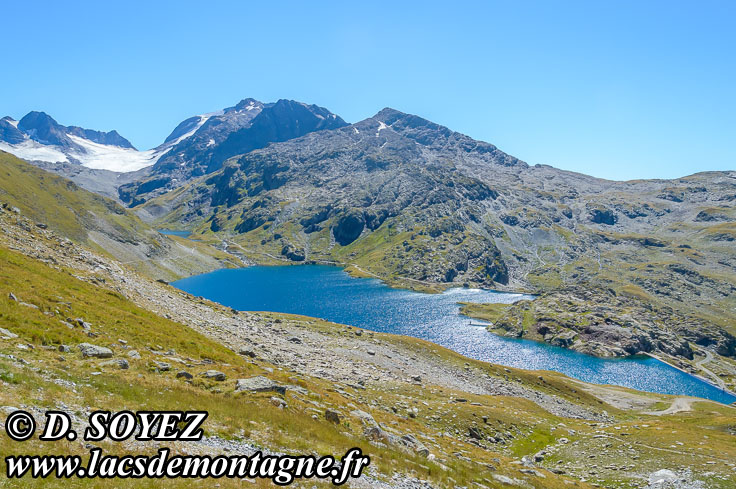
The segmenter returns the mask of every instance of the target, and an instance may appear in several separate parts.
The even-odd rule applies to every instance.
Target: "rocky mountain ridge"
[[[132,206],[177,187],[199,176],[211,173],[220,168],[225,160],[233,156],[261,148],[272,142],[282,141],[298,137],[310,132],[337,128],[347,125],[344,121],[324,108],[284,99],[266,104],[248,97],[235,106],[216,113],[193,117],[182,122],[164,142],[172,147],[150,168],[150,175],[141,181],[121,186],[119,190],[120,199]]]
[[[81,247],[19,215],[4,202],[0,206],[0,366],[3,382],[0,398],[3,411],[28,410],[42,427],[44,410],[51,407],[71,413],[75,427],[82,427],[92,409],[124,405],[130,409],[203,410],[210,412],[204,440],[195,443],[103,444],[105,451],[114,454],[166,447],[177,453],[218,455],[291,452],[303,442],[323,453],[340,453],[342,446],[358,446],[372,458],[371,470],[354,485],[369,488],[510,487],[557,489],[568,487],[662,487],[661,480],[678,482],[675,487],[728,488],[734,481],[732,408],[705,400],[633,392],[627,389],[586,384],[553,372],[531,372],[474,361],[421,340],[369,331],[298,316],[236,311],[192,296],[129,270],[126,265]],[[64,441],[43,444],[54,449],[84,455],[85,446]],[[20,446],[4,444],[5,454],[43,449],[33,438]],[[222,478],[222,487],[239,487],[243,481]]]
[[[736,374],[733,343],[736,320],[736,258],[732,244],[736,236],[736,172],[707,172],[672,180],[609,181],[540,165],[531,166],[496,148],[414,115],[387,108],[368,119],[349,125],[326,109],[283,99],[269,105],[248,98],[231,108],[185,120],[169,135],[152,165],[137,172],[117,175],[67,164],[50,168],[97,192],[117,196],[135,208],[139,216],[157,226],[191,230],[210,243],[226,242],[229,248],[256,262],[326,262],[348,265],[353,270],[403,286],[434,289],[467,284],[542,293],[537,307],[516,311],[517,319],[507,321],[506,333],[554,342],[569,336],[565,346],[601,355],[676,352],[681,361],[692,362],[711,352],[720,363],[717,375],[733,385]],[[668,342],[647,341],[658,321],[646,321],[628,347],[621,348],[623,329],[615,334],[591,326],[611,323],[625,329],[626,320],[615,313],[582,329],[566,319],[559,305],[582,300],[588,308],[611,290],[628,315],[648,317],[647,306],[666,311]],[[517,328],[519,319],[553,334],[538,334],[534,327]]]
[[[371,118],[334,130],[316,132],[232,158],[217,171],[140,206],[138,213],[163,225],[178,226],[227,239],[258,261],[270,256],[293,262],[335,262],[355,266],[370,274],[405,285],[415,283],[444,287],[466,284],[545,293],[571,288],[612,291],[619,297],[631,297],[630,312],[644,311],[648,304],[669,312],[674,345],[695,341],[702,347],[714,347],[717,354],[733,359],[734,303],[736,288],[736,254],[731,244],[736,236],[736,172],[709,172],[674,180],[613,182],[544,166],[530,166],[496,148],[410,114],[386,108]],[[597,354],[633,354],[671,350],[687,361],[691,355],[689,349],[639,342],[640,348],[620,349],[617,336],[593,334],[608,347]],[[732,360],[724,360],[724,375],[733,380]],[[551,321],[566,329],[560,318],[535,318],[535,324]],[[590,353],[590,336],[576,333],[576,338],[584,340]]]
[[[28,138],[42,144],[58,146],[66,148],[74,147],[75,143],[69,136],[78,136],[99,144],[115,146],[122,148],[135,149],[131,143],[114,130],[107,132],[86,129],[76,126],[62,126],[47,114],[43,112],[32,111],[18,121],[6,116],[0,119],[0,140],[10,143],[19,143]]]

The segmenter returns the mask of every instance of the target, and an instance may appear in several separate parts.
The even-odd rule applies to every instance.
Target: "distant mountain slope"
[[[386,108],[370,119],[335,130],[312,133],[231,159],[222,169],[143,205],[139,214],[225,238],[257,260],[332,261],[354,265],[354,270],[413,287],[434,287],[465,283],[545,292],[533,308],[517,305],[519,322],[508,320],[508,334],[532,337],[603,356],[657,351],[687,360],[707,347],[727,357],[736,357],[736,207],[736,172],[711,172],[675,180],[613,182],[542,166],[532,167],[486,143],[480,142],[418,117]],[[584,304],[591,318],[575,322],[576,315],[563,315],[563,305]],[[595,308],[596,301],[619,305],[615,310]],[[655,320],[646,311],[655,307]]]
[[[120,188],[120,197],[123,202],[135,204],[166,191],[179,186],[193,178],[210,173],[220,168],[225,160],[233,156],[264,147],[270,143],[292,139],[311,132],[342,127],[347,125],[341,118],[321,107],[288,100],[280,100],[275,103],[264,104],[253,99],[245,99],[236,105],[220,112],[191,118],[182,122],[165,141],[172,146],[151,168],[150,176],[138,182],[124,185]]]
[[[105,132],[97,131],[74,126],[62,126],[46,113],[32,111],[18,122],[9,117],[0,118],[0,149],[29,161],[38,161],[52,163],[67,163],[78,164],[89,168],[125,172],[134,171],[150,166],[159,155],[156,151],[137,151],[130,142],[115,131]]]
[[[341,118],[324,108],[289,100],[282,100],[267,104],[248,98],[231,107],[215,112],[193,116],[180,123],[160,146],[140,152],[127,140],[114,131],[104,132],[62,125],[44,112],[31,112],[18,121],[8,117],[0,118],[0,149],[39,166],[77,181],[83,187],[107,195],[114,195],[124,202],[133,205],[177,187],[196,177],[219,169],[224,161],[230,157],[263,147],[272,142],[292,139],[314,131],[343,127],[347,124]],[[139,172],[134,175],[112,175],[104,172],[126,173]]]
[[[111,200],[79,188],[75,183],[35,167],[11,155],[0,151],[0,202],[10,207],[16,207],[21,214],[34,220],[42,227],[47,226],[77,243],[88,245],[153,276],[168,279],[222,267],[220,260],[232,258],[204,246],[189,242],[184,244],[162,235],[141,221],[132,213]]]

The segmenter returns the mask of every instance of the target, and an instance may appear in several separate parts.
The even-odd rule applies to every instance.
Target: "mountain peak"
[[[61,146],[69,146],[70,142],[66,136],[63,126],[59,125],[53,118],[44,112],[40,111],[31,111],[18,122],[17,129],[29,135],[33,139],[40,143]]]
[[[400,117],[407,116],[408,114],[389,107],[385,107],[372,117],[373,119],[377,119],[385,122],[385,119],[395,119]]]
[[[56,120],[43,111],[31,111],[19,120],[19,125],[22,130],[35,128],[46,125],[51,126],[59,126]]]
[[[7,116],[0,119],[0,142],[6,142],[10,144],[19,144],[25,140],[25,135],[21,131],[17,129],[18,122],[11,117]]]
[[[244,110],[248,111],[262,109],[264,105],[263,103],[259,101],[252,98],[247,98],[240,101],[233,109],[237,111],[244,111]]]

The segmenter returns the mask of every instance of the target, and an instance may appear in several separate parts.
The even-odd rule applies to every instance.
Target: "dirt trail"
[[[692,404],[698,399],[680,397],[675,399],[669,408],[659,411],[655,411],[645,412],[644,414],[659,416],[673,414],[680,412],[686,412],[692,410]]]
[[[696,362],[696,366],[701,370],[708,376],[723,390],[727,390],[725,382],[717,375],[706,367],[705,368],[705,364],[713,360],[713,354],[709,350],[705,349],[700,350],[705,354],[705,358],[702,359]]]

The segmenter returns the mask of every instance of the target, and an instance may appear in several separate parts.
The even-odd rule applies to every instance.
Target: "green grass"
[[[88,229],[96,227],[94,223],[97,219],[105,221],[111,228],[111,232],[117,234],[122,238],[134,240],[141,239],[143,232],[149,228],[135,216],[111,200],[82,189],[72,182],[33,166],[7,153],[0,152],[0,200],[20,209],[25,216],[47,225],[61,234],[79,243],[92,244],[88,238]]]
[[[32,405],[45,409],[57,407],[60,400],[74,409],[85,406],[98,409],[208,410],[210,416],[205,427],[206,434],[232,439],[245,439],[260,446],[297,453],[340,454],[357,445],[372,456],[373,466],[386,476],[398,471],[434,481],[443,487],[480,481],[472,463],[451,459],[443,461],[444,469],[435,463],[392,447],[373,446],[363,438],[360,423],[349,418],[340,427],[311,416],[314,402],[346,413],[355,408],[356,400],[337,393],[328,381],[301,376],[297,382],[309,391],[307,397],[286,394],[287,410],[274,409],[269,400],[272,394],[248,395],[234,392],[234,379],[263,374],[285,383],[294,383],[293,374],[264,362],[245,359],[224,346],[182,325],[158,316],[133,304],[117,293],[79,280],[66,271],[51,269],[47,265],[0,247],[0,326],[18,334],[20,338],[10,341],[0,340],[0,353],[20,356],[41,370],[33,370],[0,357],[0,405]],[[117,358],[126,354],[118,339],[127,340],[127,346],[140,352],[142,360],[131,360],[130,370],[100,367],[100,360],[82,358],[78,351],[61,354],[52,346],[85,342],[112,347]],[[371,412],[386,425],[403,432],[436,437],[433,427],[394,414],[377,411],[368,405],[371,401],[391,402],[383,388],[360,393],[363,400],[358,408]],[[4,454],[22,453],[84,453],[79,444],[29,442],[20,446],[0,436],[0,447]],[[415,387],[398,384],[395,388],[395,401],[411,396],[439,409],[444,407],[445,393],[432,394]],[[391,341],[459,363],[464,359],[453,352],[443,350],[432,353],[435,347],[429,343],[392,336]],[[60,321],[81,316],[91,324],[95,337],[91,338],[80,327],[70,329]],[[225,372],[229,379],[223,383],[204,380],[196,375],[211,367]],[[185,367],[155,354],[151,349],[173,350],[191,366]],[[118,484],[74,480],[71,487],[128,487],[127,481]],[[477,459],[491,463],[498,454],[462,444]],[[339,334],[344,328],[309,319],[310,327]],[[172,372],[157,373],[150,368],[151,362],[159,360],[172,362]],[[513,421],[500,407],[483,411],[508,424]],[[456,442],[440,439],[436,447],[448,454],[457,449]],[[175,372],[184,368],[196,376],[190,384],[175,378]],[[544,412],[527,400],[516,407],[543,417]],[[452,412],[468,421],[473,414],[459,406],[453,406]],[[25,306],[8,298],[10,291],[22,301],[36,305],[38,309]],[[114,443],[103,447],[111,453],[121,453],[126,450]],[[189,482],[168,481],[165,487],[181,487]],[[289,321],[307,320],[284,315],[270,315]],[[553,478],[549,487],[564,487],[561,479]],[[32,350],[17,350],[17,343],[34,345]],[[76,385],[74,393],[67,386],[69,381]],[[275,368],[272,374],[265,371],[266,367]],[[232,484],[224,480],[223,488]]]

